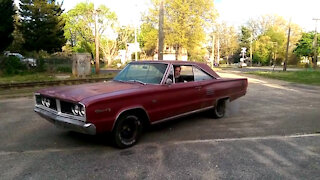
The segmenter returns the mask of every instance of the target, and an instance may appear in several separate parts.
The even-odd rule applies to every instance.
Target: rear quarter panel
[[[202,107],[208,107],[216,104],[217,100],[225,98],[229,98],[230,101],[232,101],[244,95],[245,95],[247,87],[247,80],[248,79],[245,78],[241,79],[218,79],[202,81],[201,83],[202,87],[203,101]]]

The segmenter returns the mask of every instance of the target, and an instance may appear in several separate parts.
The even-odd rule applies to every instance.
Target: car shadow
[[[206,112],[202,112],[193,114],[179,118],[153,125],[149,125],[148,127],[145,127],[142,136],[148,136],[148,134],[152,134],[156,133],[156,134],[164,132],[173,127],[176,128],[178,127],[182,129],[191,125],[197,124],[197,122],[206,121],[204,120],[209,119],[216,120],[211,117],[210,111],[204,111]],[[114,147],[114,145],[112,139],[112,134],[110,133],[106,133],[95,135],[88,135],[70,131],[67,131],[60,134],[64,140],[68,141],[72,141],[74,143],[83,147],[103,147],[107,146]]]

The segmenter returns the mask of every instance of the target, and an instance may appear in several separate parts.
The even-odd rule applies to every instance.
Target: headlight
[[[51,104],[50,99],[43,97],[41,101],[41,102],[43,106],[50,107],[50,102]]]
[[[72,106],[71,109],[72,113],[77,116],[84,116],[85,114],[85,107],[84,106],[79,104],[76,104]]]
[[[80,116],[84,116],[85,114],[85,107],[83,106],[81,106],[79,113]]]
[[[78,115],[79,113],[79,106],[77,105],[75,105],[71,107],[72,111],[72,112],[74,115]]]

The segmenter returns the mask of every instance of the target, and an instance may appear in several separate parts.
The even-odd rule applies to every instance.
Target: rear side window
[[[194,81],[200,81],[212,79],[214,78],[212,77],[203,71],[195,67],[193,67],[194,79]]]

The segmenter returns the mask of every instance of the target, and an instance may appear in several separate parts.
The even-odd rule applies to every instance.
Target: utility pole
[[[211,58],[211,68],[213,68],[215,58],[214,57],[215,52],[214,54],[215,46],[215,36],[213,32],[213,34],[212,37],[213,35],[212,40],[212,52],[210,60]]]
[[[251,31],[250,44],[250,65],[251,67],[253,63],[252,54],[252,47],[253,35]]]
[[[317,36],[317,21],[320,20],[319,18],[314,18],[312,19],[316,21],[315,29],[314,44],[314,61],[313,68],[316,69],[317,67],[318,52]]]
[[[217,60],[216,60],[218,65],[219,65],[220,57],[220,42],[219,37],[218,35],[217,44]]]
[[[163,24],[164,18],[164,14],[163,1],[165,0],[161,0],[160,3],[159,21],[159,25],[158,40],[159,38],[158,47],[158,60],[163,60],[163,51],[164,41]]]
[[[286,56],[283,67],[283,71],[286,71],[287,67],[288,58],[288,54],[290,41],[291,26],[291,18],[289,22],[288,36],[287,41]]]
[[[135,50],[135,61],[137,61],[137,48],[138,50],[137,43],[137,28],[135,24],[135,46],[134,44]]]
[[[95,52],[96,56],[95,63],[96,61],[95,66],[96,74],[99,74],[100,73],[99,62],[99,38],[97,24],[97,10],[94,10],[94,11],[93,15],[94,13],[95,22],[94,27],[95,25]]]

